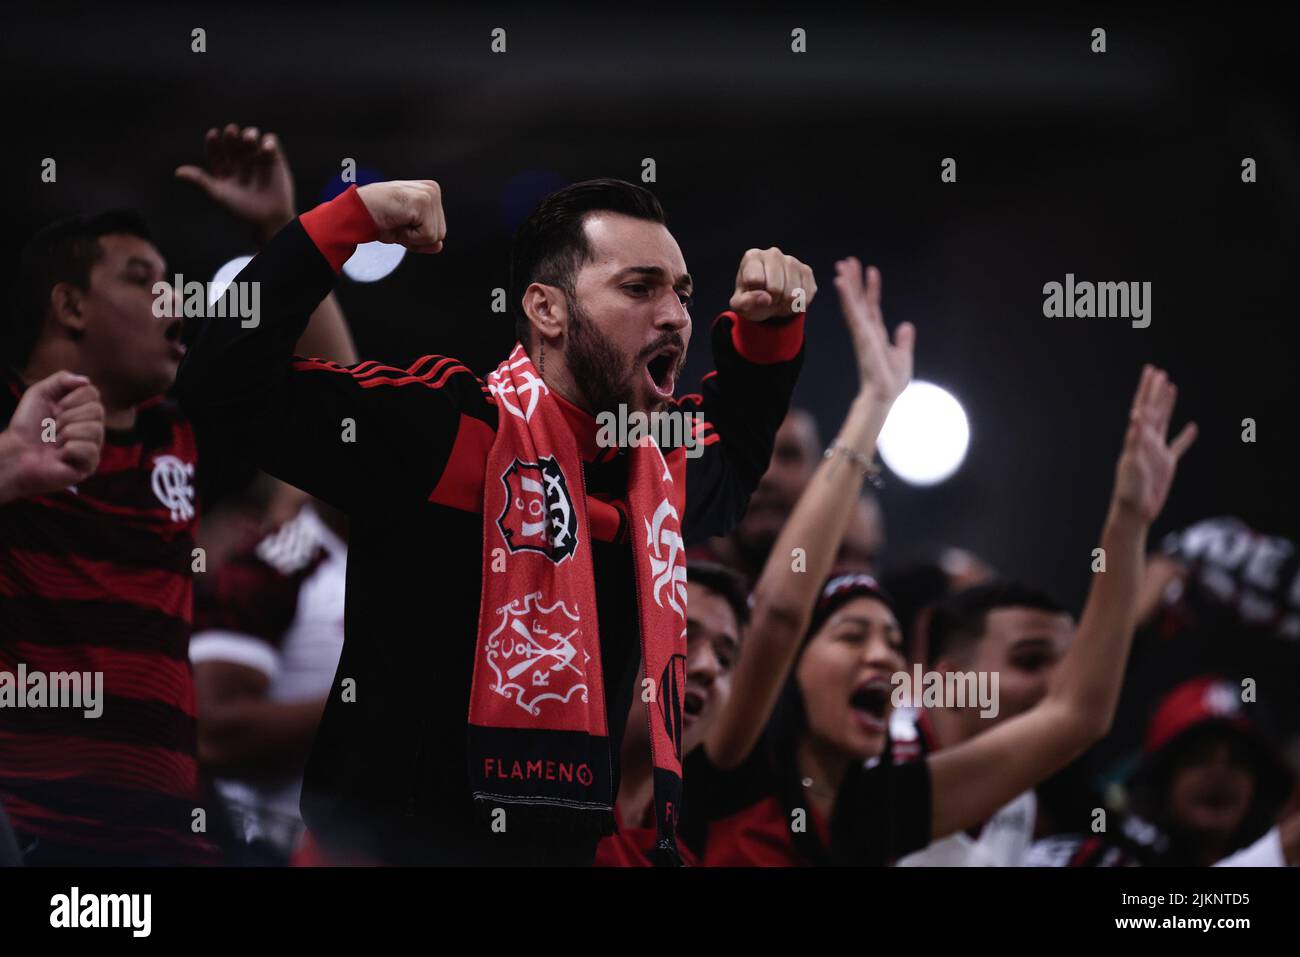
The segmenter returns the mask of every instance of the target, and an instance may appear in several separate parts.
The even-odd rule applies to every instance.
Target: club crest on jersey
[[[578,539],[577,515],[563,474],[555,458],[543,455],[537,463],[521,462],[517,457],[501,476],[506,492],[506,504],[496,523],[510,551],[534,551],[542,554],[558,565],[575,553]]]
[[[585,703],[589,699],[585,672],[590,656],[576,644],[581,632],[580,616],[559,600],[548,606],[543,604],[543,595],[539,590],[496,610],[502,620],[486,640],[485,661],[496,677],[489,689],[514,702],[530,715],[539,715],[542,702],[552,700],[565,704],[577,693]]]
[[[193,479],[195,467],[193,463],[187,463],[172,455],[162,455],[155,458],[151,479],[152,490],[163,506],[169,509],[171,520],[178,523],[190,521],[195,516]]]

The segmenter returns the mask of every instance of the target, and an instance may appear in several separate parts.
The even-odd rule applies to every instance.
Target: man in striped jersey
[[[137,215],[114,213],[59,222],[37,233],[23,252],[24,301],[5,318],[0,427],[22,424],[42,380],[64,369],[85,377],[99,390],[106,429],[102,454],[93,473],[0,505],[0,672],[40,677],[67,671],[103,675],[103,714],[90,718],[78,708],[0,708],[0,796],[29,864],[208,862],[216,857],[203,832],[214,809],[203,804],[195,748],[195,695],[188,658],[193,571],[203,568],[193,538],[206,484],[196,431],[175,403],[166,398],[185,350],[178,310],[156,310],[159,288],[170,294],[165,261]],[[293,217],[293,193],[287,165],[273,137],[232,127],[208,137],[211,173],[183,171],[264,238]],[[336,309],[319,314],[317,322],[342,324]]]

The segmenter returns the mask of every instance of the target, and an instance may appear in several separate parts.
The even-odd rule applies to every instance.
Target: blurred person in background
[[[1165,536],[1149,560],[1140,603],[1141,628],[1120,708],[1117,733],[1103,745],[1098,756],[1114,778],[1123,778],[1128,761],[1140,751],[1150,704],[1182,683],[1208,673],[1252,675],[1256,682],[1257,699],[1252,708],[1258,722],[1278,736],[1284,747],[1300,746],[1300,550],[1292,539],[1254,529],[1237,517],[1222,516],[1204,519]]]
[[[1200,676],[1176,687],[1164,697],[1146,727],[1142,760],[1130,785],[1131,799],[1128,813],[1108,812],[1112,819],[1099,834],[1081,827],[1076,833],[1054,835],[1035,844],[1023,862],[1035,866],[1300,866],[1300,795],[1294,791],[1295,775],[1285,765],[1279,748],[1248,715],[1241,684],[1218,676]]]
[[[957,591],[935,606],[928,628],[928,669],[942,675],[966,673],[998,674],[997,714],[982,716],[980,704],[896,709],[890,718],[894,761],[918,760],[971,739],[1033,708],[1047,696],[1051,682],[1070,645],[1075,626],[1072,617],[1048,594],[1018,582],[996,581]],[[1034,839],[1037,803],[1033,790],[1026,790],[969,833],[959,830],[898,861],[899,866],[1010,866],[1018,863]]]
[[[195,628],[189,651],[196,685],[199,759],[225,803],[235,840],[227,855],[228,862],[267,865],[287,865],[304,829],[299,808],[302,773],[334,677],[342,645],[347,545],[347,518],[327,505],[313,500],[301,504],[299,512],[255,545],[197,582],[195,596]]]
[[[167,394],[185,350],[180,308],[158,309],[180,295],[168,281],[165,262],[138,215],[110,213],[58,222],[36,233],[21,256],[22,299],[3,319],[5,384],[0,394],[0,423],[20,422],[42,380],[63,370],[84,377],[96,388],[103,409],[104,445],[94,472],[74,485],[0,505],[0,665],[6,670],[103,674],[102,714],[92,720],[75,708],[0,709],[0,795],[28,864],[164,864],[212,862],[217,856],[195,812],[205,807],[196,755],[194,689],[187,653],[190,629],[195,527],[200,511],[246,468],[239,459],[239,435],[199,434]],[[264,237],[293,217],[293,192],[286,161],[274,137],[231,127],[207,137],[218,167],[204,182],[213,198]],[[327,303],[312,323],[319,342],[347,339],[336,307]]]
[[[756,581],[776,539],[818,464],[821,448],[817,424],[811,412],[798,408],[791,408],[776,433],[771,460],[751,498],[737,528],[730,534],[709,539],[707,543],[693,547],[691,557],[718,561],[734,569],[751,582]]]
[[[710,539],[707,544],[693,547],[690,556],[719,562],[736,570],[750,581],[756,581],[771,553],[777,537],[789,519],[795,505],[806,488],[823,455],[816,420],[808,410],[796,408],[791,410],[778,431],[771,462],[752,498],[741,523],[731,535]],[[877,571],[885,542],[884,518],[878,498],[869,486],[857,491],[857,501],[835,561],[835,567],[844,570],[858,570],[873,574]]]
[[[927,662],[931,657],[928,646],[928,624],[935,605],[948,595],[994,578],[996,573],[986,561],[968,550],[946,545],[933,557],[910,561],[888,569],[879,577],[883,586],[893,598],[906,641],[916,661]]]
[[[869,486],[863,488],[857,499],[847,528],[835,558],[834,569],[843,572],[856,571],[874,575],[878,574],[885,541],[884,515],[878,498]]]
[[[687,562],[687,653],[684,670],[683,741],[684,761],[689,765],[691,754],[706,741],[718,718],[730,706],[732,674],[740,654],[750,616],[748,587],[736,571],[717,563],[692,560]],[[618,832],[599,841],[595,862],[596,866],[648,866],[652,863],[655,838],[652,801],[653,767],[648,758],[648,729],[639,699],[634,700],[623,739],[623,765],[616,809]],[[683,863],[697,863],[687,847],[682,845]],[[688,780],[683,779],[684,795]]]

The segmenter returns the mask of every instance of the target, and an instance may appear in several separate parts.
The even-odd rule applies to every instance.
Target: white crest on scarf
[[[676,510],[666,496],[656,509],[652,519],[644,520],[652,574],[654,578],[654,600],[662,608],[665,596],[670,608],[684,619],[687,600],[687,572],[684,559],[684,541],[679,531],[680,519]]]
[[[490,689],[513,701],[534,717],[540,713],[539,703],[546,700],[568,701],[575,693],[581,692],[581,701],[589,700],[584,670],[591,656],[573,643],[580,630],[580,616],[559,600],[548,606],[542,605],[543,593],[538,591],[513,600],[508,604],[497,609],[502,621],[487,638],[485,660],[497,678]],[[529,679],[524,685],[516,681],[527,673]]]
[[[550,394],[546,384],[529,369],[519,375],[523,385],[516,387],[512,379],[495,370],[489,374],[487,379],[489,391],[510,413],[529,422],[537,406],[541,394]],[[529,359],[520,345],[512,354],[506,368],[511,371],[530,363]],[[516,397],[526,396],[526,407],[522,409],[509,398],[512,395]]]

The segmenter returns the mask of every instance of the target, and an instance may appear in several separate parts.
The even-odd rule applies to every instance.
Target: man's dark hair
[[[131,235],[153,242],[145,221],[137,214],[129,211],[111,211],[88,217],[75,217],[53,223],[39,230],[24,246],[20,256],[20,300],[0,323],[0,346],[5,361],[16,368],[26,364],[39,337],[42,324],[48,311],[50,291],[59,283],[69,283],[82,290],[88,290],[91,270],[104,253],[99,241],[102,236],[117,234]]]
[[[746,626],[750,620],[749,591],[744,577],[734,570],[716,562],[690,559],[687,563],[687,581],[703,586],[723,598],[731,608],[740,627]]]
[[[511,301],[514,309],[517,339],[527,344],[530,336],[528,319],[522,305],[524,291],[534,282],[561,287],[570,299],[574,297],[577,274],[591,255],[584,228],[585,217],[592,212],[613,212],[652,222],[666,223],[665,214],[658,200],[643,187],[617,179],[603,178],[580,182],[563,188],[547,196],[517,230],[512,246],[509,278]]]
[[[1065,608],[1044,591],[1015,581],[994,581],[977,585],[957,592],[944,598],[935,608],[928,629],[928,654],[931,665],[945,656],[957,656],[965,653],[975,646],[984,634],[988,614],[994,610],[1010,607],[1025,607],[1054,614],[1065,613]]]

